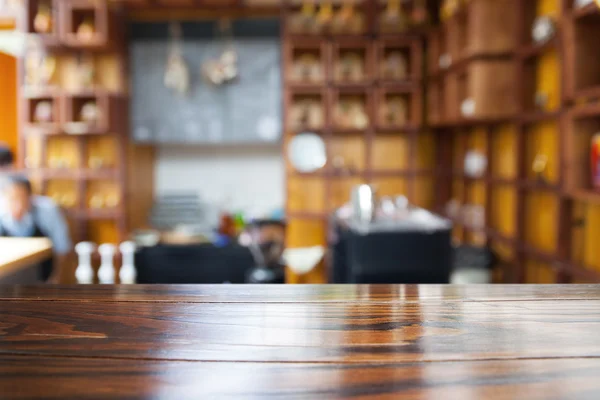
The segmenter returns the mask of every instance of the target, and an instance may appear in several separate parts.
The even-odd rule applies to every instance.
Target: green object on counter
[[[244,230],[245,226],[244,216],[242,212],[237,212],[239,213],[234,214],[234,223],[236,230],[238,234]]]

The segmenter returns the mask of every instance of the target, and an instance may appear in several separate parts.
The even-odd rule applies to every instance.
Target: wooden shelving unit
[[[126,61],[127,57],[122,17],[109,7],[107,2],[88,0],[26,0],[26,12],[20,28],[30,34],[36,34],[39,43],[27,52],[23,62],[21,78],[20,133],[21,147],[20,162],[40,193],[50,196],[65,209],[74,241],[91,240],[98,242],[118,242],[127,238],[126,205],[126,191],[128,128]],[[35,59],[53,68],[50,78],[35,82]]]
[[[329,217],[333,210],[349,201],[351,189],[355,184],[370,183],[376,186],[381,196],[406,194],[412,202],[432,209],[435,172],[434,135],[422,132],[425,94],[423,88],[424,38],[419,29],[394,30],[391,25],[380,24],[387,5],[387,1],[371,0],[358,0],[353,7],[365,24],[354,28],[349,23],[349,30],[342,32],[327,28],[302,31],[297,20],[302,2],[290,2],[283,10],[283,70],[285,89],[285,126],[284,155],[287,151],[286,145],[293,136],[303,131],[314,131],[324,138],[328,154],[328,162],[322,170],[311,174],[298,174],[289,164],[287,168],[287,200],[288,230],[287,245],[291,247],[326,244]],[[309,102],[321,110],[313,112],[313,119],[323,123],[311,126],[309,116],[302,123],[298,121],[298,106],[308,107]],[[322,268],[307,280],[314,282],[324,281],[327,275]],[[350,120],[344,110],[353,110],[353,115],[362,115],[361,120]],[[305,66],[303,73],[299,62],[312,59],[313,68]],[[404,2],[405,11],[410,12],[413,2]],[[334,16],[339,5],[334,2]],[[312,75],[308,70],[319,71]]]
[[[600,259],[591,250],[600,226],[599,192],[591,188],[589,153],[591,136],[600,130],[600,110],[594,100],[600,97],[600,58],[590,50],[600,28],[600,13],[595,5],[574,11],[572,0],[507,0],[501,1],[473,0],[429,33],[429,106],[430,122],[436,132],[439,164],[452,173],[437,174],[439,193],[437,209],[445,214],[450,204],[469,207],[475,204],[484,208],[483,226],[469,227],[463,218],[454,216],[455,226],[454,238],[459,242],[489,245],[499,255],[502,267],[495,274],[496,279],[507,282],[600,282]],[[513,67],[512,85],[482,79],[470,81],[471,95],[501,105],[501,115],[480,115],[465,118],[456,107],[464,98],[458,76],[476,65],[483,71],[490,71],[494,63],[503,66],[505,75]],[[488,164],[485,174],[481,179],[471,179],[462,172],[465,154],[469,151],[477,151],[487,156]],[[535,17],[548,14],[555,21],[556,33],[550,40],[536,45],[530,37]],[[509,28],[477,35],[483,29],[494,30],[493,8],[504,7]],[[462,32],[470,32],[479,42],[476,51],[461,38]],[[477,22],[469,17],[475,9],[481,17]],[[494,98],[502,88],[506,89],[502,97]],[[502,99],[515,103],[512,109]],[[479,107],[475,107],[475,114],[481,113]],[[490,77],[500,74],[488,72]]]

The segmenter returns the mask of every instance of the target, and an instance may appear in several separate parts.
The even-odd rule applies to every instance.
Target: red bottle
[[[590,158],[591,166],[591,175],[592,185],[595,190],[600,190],[600,133],[596,133],[592,138],[591,145],[591,160]]]

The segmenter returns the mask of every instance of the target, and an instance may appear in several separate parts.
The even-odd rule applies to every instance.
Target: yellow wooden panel
[[[388,196],[407,195],[408,183],[406,179],[402,178],[377,178],[373,179],[372,183],[375,187],[379,196]]]
[[[347,168],[356,171],[361,171],[365,169],[366,157],[366,149],[364,136],[352,135],[350,136],[341,136],[335,137],[330,141],[329,150],[330,161],[335,165],[337,164],[336,158],[340,160],[344,168]]]
[[[356,185],[364,183],[364,179],[360,177],[349,177],[345,178],[335,178],[330,181],[330,197],[328,200],[328,205],[329,211],[340,207],[349,202],[350,200],[352,188]]]
[[[17,115],[17,59],[0,52],[0,142],[5,142],[16,155],[18,148]]]
[[[316,245],[326,246],[326,224],[325,220],[319,220],[290,218],[286,230],[286,246],[289,248],[305,247],[318,246]],[[322,262],[310,272],[301,276],[294,273],[288,268],[286,271],[286,283],[325,283],[327,279],[324,262]]]
[[[52,137],[47,140],[46,166],[49,168],[69,168],[73,169],[78,168],[81,164],[78,144],[77,142],[77,138],[69,137]]]
[[[517,136],[514,126],[510,125],[503,125],[492,134],[492,150],[493,152],[491,170],[492,176],[497,177],[511,179],[516,177],[517,173],[517,154],[515,150],[517,146]]]
[[[431,177],[416,177],[414,183],[414,199],[411,201],[416,205],[423,208],[431,210],[434,206],[435,193],[434,190],[435,180]]]
[[[545,106],[545,110],[555,110],[558,108],[560,101],[560,74],[559,59],[556,50],[552,50],[542,54],[537,61],[536,70],[536,92],[546,94],[548,100]]]
[[[515,230],[516,194],[516,190],[510,184],[492,187],[491,218],[490,223],[491,227],[510,237],[514,236]]]
[[[286,230],[286,245],[288,248],[307,247],[321,245],[326,245],[326,225],[325,220],[289,218]]]
[[[317,177],[288,177],[287,184],[288,188],[287,201],[289,211],[320,212],[325,211],[325,194],[324,196],[325,184],[323,178]]]
[[[462,192],[463,194],[464,185],[463,181],[460,179],[454,179],[452,185],[452,198],[457,200],[457,201],[461,202],[463,201]]]
[[[478,127],[474,129],[471,133],[469,141],[469,150],[476,151],[483,154],[487,154],[486,148],[487,140],[487,134],[485,128]]]
[[[117,244],[119,239],[118,230],[115,221],[111,220],[95,220],[88,223],[88,236],[91,241],[98,244],[106,243],[110,243]]]
[[[419,170],[430,170],[436,167],[436,163],[435,157],[436,155],[435,142],[435,138],[433,134],[429,132],[418,133],[417,142],[417,147],[416,168]]]
[[[468,199],[469,204],[476,205],[485,206],[486,202],[486,197],[485,193],[486,189],[486,186],[484,182],[476,181],[471,184],[469,188]]]
[[[372,149],[372,163],[373,169],[378,170],[392,169],[399,170],[409,170],[409,138],[405,135],[379,135],[374,139]]]
[[[118,161],[117,162],[118,147],[115,138],[111,136],[101,136],[99,137],[92,137],[87,140],[87,156],[83,163],[85,168],[113,168],[117,167]]]
[[[551,15],[558,16],[560,12],[560,0],[537,0],[536,15]],[[528,1],[533,1],[531,0],[525,0]]]
[[[46,195],[54,200],[56,203],[65,208],[72,208],[77,207],[78,203],[77,189],[77,185],[75,181],[69,180],[52,180],[48,182],[46,189]]]
[[[559,149],[558,145],[559,141],[559,128],[557,122],[546,122],[531,126],[526,133],[527,137],[526,154],[526,165],[529,179],[537,179],[536,173],[531,169],[537,154],[541,154],[547,156],[547,165],[545,173],[543,175],[545,179],[552,183],[557,183],[559,175]]]
[[[110,209],[119,206],[122,201],[118,185],[116,182],[107,180],[95,180],[88,182],[87,187],[86,200],[85,207],[87,208],[96,210],[101,209]]]
[[[558,206],[557,198],[554,194],[546,192],[531,192],[526,195],[525,200],[525,241],[536,248],[550,252],[555,252],[556,248],[558,216],[557,212]]]
[[[26,139],[25,146],[25,168],[41,168],[44,164],[46,160],[42,160],[42,153],[43,143],[45,138],[38,136],[31,136]]]
[[[589,204],[586,210],[585,219],[585,241],[584,264],[589,267],[598,271],[600,271],[600,250],[599,246],[600,242],[600,204]]]
[[[539,262],[535,260],[528,259],[525,263],[525,269],[526,283],[533,284],[551,284],[556,283],[556,276],[552,268],[547,264]]]

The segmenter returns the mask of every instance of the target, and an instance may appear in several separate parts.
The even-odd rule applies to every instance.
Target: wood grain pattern
[[[229,303],[321,303],[350,302],[362,304],[385,303],[474,302],[480,301],[579,300],[600,300],[600,286],[593,284],[565,285],[553,285],[359,285],[329,284],[327,285],[143,285],[95,285],[82,287],[70,285],[62,286],[0,286],[0,300],[94,302],[136,302]]]
[[[0,397],[20,398],[303,398],[425,399],[440,398],[544,399],[549,398],[594,399],[600,396],[600,299],[599,285],[491,285],[462,286],[374,285],[301,285],[293,286],[179,285],[133,286],[0,286]]]
[[[256,399],[262,398],[323,399],[353,398],[362,399],[511,399],[517,398],[538,399],[593,399],[600,389],[600,381],[593,379],[600,374],[600,359],[534,360],[367,365],[329,364],[195,363],[173,361],[119,360],[104,359],[0,356],[0,393],[14,399],[59,398],[63,399],[104,398],[152,398],[197,399],[201,398]]]

